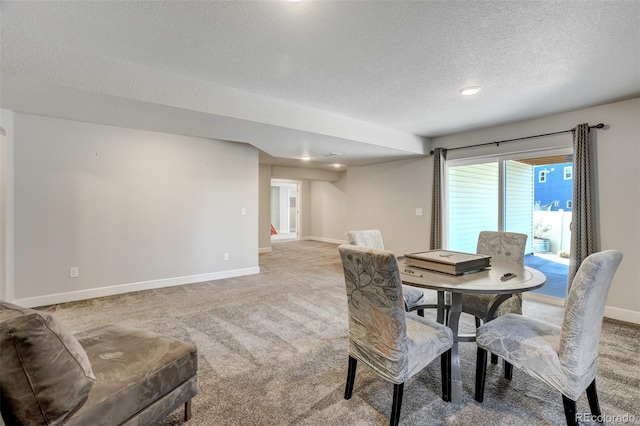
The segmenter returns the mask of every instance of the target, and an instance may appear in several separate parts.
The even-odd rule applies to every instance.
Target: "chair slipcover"
[[[381,377],[395,384],[400,384],[421,370],[439,355],[450,349],[453,343],[452,331],[446,326],[404,311],[401,281],[396,257],[392,252],[351,245],[341,245],[339,249],[343,265],[348,302],[349,328],[349,355],[371,367]]]
[[[563,321],[560,327],[534,319],[512,314],[505,315],[491,321],[478,328],[476,340],[478,347],[487,350],[554,388],[567,397],[575,401],[595,379],[597,364],[599,339],[606,299],[611,282],[617,268],[622,259],[622,253],[615,250],[608,250],[603,252],[592,254],[583,261],[573,281],[566,301]]]
[[[384,250],[383,240],[379,230],[374,229],[372,230],[351,231],[347,232],[347,236],[349,244],[381,250]],[[414,287],[403,285],[403,295],[406,311],[412,311],[418,309],[425,303],[425,296],[424,291]]]
[[[477,245],[476,254],[490,255],[493,260],[498,260],[506,262],[511,262],[520,265],[524,265],[524,255],[526,247],[527,235],[518,233],[486,231],[482,231],[479,235]],[[462,308],[463,312],[471,313],[483,320],[486,315],[490,304],[495,295],[489,294],[463,294],[462,299]],[[518,293],[513,295],[499,306],[494,316],[496,317],[510,313],[522,314],[522,295]]]
[[[380,231],[376,229],[371,230],[347,231],[347,236],[349,244],[365,247],[373,248],[379,250],[384,250],[383,240]]]

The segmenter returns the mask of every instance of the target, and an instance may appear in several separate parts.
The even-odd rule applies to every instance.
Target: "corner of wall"
[[[6,109],[0,109],[0,224],[0,299],[11,301],[15,297],[14,286],[14,186],[14,111]]]

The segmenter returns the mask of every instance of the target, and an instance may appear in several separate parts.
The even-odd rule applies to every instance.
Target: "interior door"
[[[300,186],[299,182],[287,180],[276,179],[272,179],[271,184],[271,224],[273,228],[271,238],[280,240],[285,239],[299,239],[299,202]]]

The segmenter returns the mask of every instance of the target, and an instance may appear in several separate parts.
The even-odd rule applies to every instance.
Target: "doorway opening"
[[[572,208],[573,157],[571,151],[564,150],[526,156],[525,154],[449,161],[446,168],[446,220],[445,245],[452,250],[475,253],[476,249],[476,238],[481,230],[495,230],[527,234],[528,245],[524,263],[543,272],[547,278],[547,284],[533,292],[555,298],[564,298],[566,294],[569,258]]]
[[[286,180],[272,179],[271,184],[271,241],[286,240],[299,240],[299,182]]]

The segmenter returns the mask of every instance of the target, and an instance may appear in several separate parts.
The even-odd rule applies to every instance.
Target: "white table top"
[[[461,275],[454,275],[413,267],[407,267],[404,263],[404,257],[399,257],[398,261],[403,283],[417,287],[450,292],[470,294],[507,294],[518,293],[532,290],[542,287],[546,281],[546,276],[538,270],[525,266],[492,260],[490,267],[480,271],[472,272]],[[502,282],[500,278],[507,272],[515,273],[516,277]],[[415,271],[415,274],[405,272],[405,270]]]

